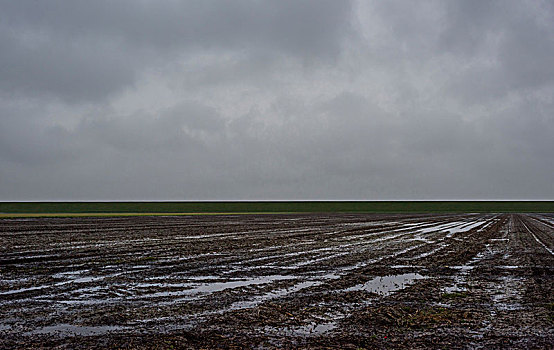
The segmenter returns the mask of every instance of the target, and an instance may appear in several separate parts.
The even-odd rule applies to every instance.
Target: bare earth
[[[0,219],[0,348],[34,348],[39,347],[84,348],[364,348],[525,348],[554,349],[554,214],[514,215],[416,215],[322,214],[318,215],[239,215],[164,217]]]

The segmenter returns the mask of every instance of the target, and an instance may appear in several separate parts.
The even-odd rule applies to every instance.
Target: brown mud
[[[311,348],[416,348],[504,349],[509,348],[552,349],[554,345],[554,216],[550,214],[379,215],[371,214],[315,214],[311,215],[236,215],[176,217],[63,218],[0,219],[0,348]]]

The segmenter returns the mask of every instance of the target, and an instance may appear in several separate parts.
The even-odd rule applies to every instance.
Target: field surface
[[[554,214],[340,214],[174,216],[150,216],[94,218],[0,218],[0,348],[261,348],[484,348],[521,348],[552,349],[554,345]]]

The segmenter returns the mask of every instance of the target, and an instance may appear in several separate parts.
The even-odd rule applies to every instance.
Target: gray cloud
[[[203,50],[211,50],[218,53],[233,50],[254,52],[258,51],[304,57],[310,60],[329,59],[338,54],[343,34],[348,31],[349,2],[321,1],[291,1],[265,2],[246,0],[233,2],[209,1],[187,1],[183,2],[165,1],[54,1],[50,2],[22,1],[3,1],[0,17],[0,49],[0,73],[3,78],[0,87],[8,91],[21,90],[25,92],[49,93],[70,102],[83,102],[105,98],[132,84],[145,66],[179,59],[179,55],[193,55]]]
[[[554,75],[549,65],[554,57],[554,8],[545,1],[426,1],[422,2],[246,1],[233,2],[197,1],[142,1],[0,2],[0,200],[59,199],[336,199],[554,198],[552,150],[554,146]]]

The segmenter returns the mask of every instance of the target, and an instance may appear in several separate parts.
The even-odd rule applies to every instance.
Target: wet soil
[[[554,214],[512,215],[474,214],[436,215],[312,214],[308,215],[237,215],[161,217],[0,219],[0,348],[145,348],[162,349],[185,348],[339,348],[343,349],[426,348],[496,349],[517,348],[554,349]]]

